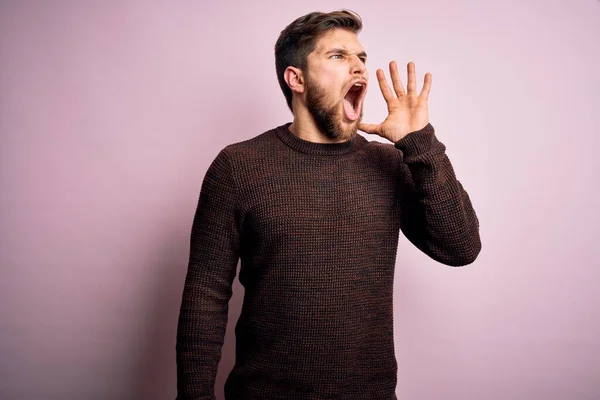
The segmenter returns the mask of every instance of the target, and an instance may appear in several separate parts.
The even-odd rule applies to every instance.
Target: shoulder
[[[255,152],[259,151],[272,150],[274,144],[279,142],[277,134],[277,130],[282,129],[283,125],[282,125],[263,132],[249,139],[231,144],[225,147],[225,150],[231,153]]]
[[[278,138],[277,130],[282,127],[276,127],[243,141],[230,144],[221,149],[214,159],[213,163],[224,165],[234,176],[243,177],[248,173],[254,172],[262,167],[272,165],[280,161],[285,158],[285,153],[282,149],[282,143]]]
[[[274,151],[278,144],[277,134],[276,131],[279,128],[273,128],[246,140],[230,144],[221,150],[221,154],[229,158],[233,161],[240,160],[248,160],[257,157],[259,158]]]

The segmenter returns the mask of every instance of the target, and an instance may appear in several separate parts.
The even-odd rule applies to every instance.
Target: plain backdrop
[[[189,250],[189,236],[201,183],[209,164],[225,145],[250,138],[292,119],[275,76],[273,46],[281,30],[296,17],[315,10],[353,9],[363,17],[364,29],[359,37],[368,54],[370,74],[397,59],[404,80],[408,61],[415,61],[419,91],[426,71],[433,74],[429,117],[474,205],[480,220],[483,249],[475,264],[462,268],[447,267],[430,259],[400,237],[395,279],[395,329],[399,400],[592,400],[600,398],[600,274],[598,116],[600,112],[600,4],[599,0],[455,1],[229,1],[4,1],[0,3],[0,389],[1,399],[174,399],[176,386],[175,333]],[[217,383],[217,396],[234,361],[233,325],[239,312],[244,289],[236,282],[227,336]],[[374,78],[366,99],[365,122],[381,122],[387,111]]]

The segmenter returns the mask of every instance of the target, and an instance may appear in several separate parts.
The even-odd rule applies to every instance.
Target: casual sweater
[[[305,141],[292,134],[288,123],[248,140],[225,147],[212,162],[204,178],[192,227],[189,265],[184,288],[177,335],[178,399],[215,399],[214,387],[227,321],[227,312],[238,261],[241,259],[239,281],[246,288],[241,313],[236,326],[236,362],[225,384],[226,400],[250,399],[289,400],[300,399],[393,400],[398,375],[393,342],[393,279],[400,231],[427,256],[452,267],[473,263],[480,250],[479,223],[466,191],[458,180],[432,125],[411,133],[393,145],[368,141],[359,134],[344,143],[328,144]]]

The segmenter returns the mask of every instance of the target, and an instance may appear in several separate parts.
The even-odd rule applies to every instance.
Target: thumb
[[[380,129],[381,129],[379,124],[372,124],[360,123],[359,125],[359,129],[364,132],[370,134],[375,134],[380,135]]]

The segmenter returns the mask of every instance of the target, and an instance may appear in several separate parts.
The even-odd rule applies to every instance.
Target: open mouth
[[[355,121],[359,118],[363,100],[366,90],[366,81],[360,81],[352,84],[345,95],[343,103],[344,107],[344,112],[347,119],[351,121]]]

